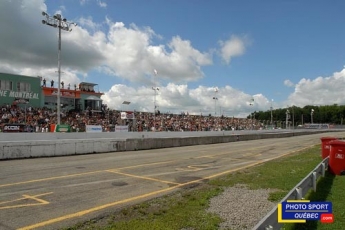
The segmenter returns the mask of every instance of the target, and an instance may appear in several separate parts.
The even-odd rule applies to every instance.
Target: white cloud
[[[294,85],[294,83],[292,81],[288,80],[284,80],[284,85],[288,87],[293,87]]]
[[[301,106],[302,107],[306,105],[320,105],[341,104],[345,104],[345,93],[344,89],[345,81],[345,68],[340,72],[335,72],[332,76],[326,77],[318,77],[314,79],[307,79],[303,78],[296,84],[294,92],[290,95],[286,104],[293,105]]]
[[[62,5],[59,7],[61,10],[62,11],[66,11],[66,6]]]
[[[104,1],[98,0],[97,2],[100,7],[102,8],[106,8],[107,7],[107,3]]]
[[[117,76],[124,78],[133,82],[144,84],[152,84],[151,80],[147,78],[152,75],[152,70],[156,68],[159,73],[158,79],[163,79],[167,81],[172,81],[176,83],[183,82],[194,81],[205,76],[201,70],[201,66],[213,64],[210,54],[201,52],[192,47],[191,42],[180,38],[179,36],[173,37],[168,45],[169,51],[167,50],[166,46],[162,44],[158,45],[153,45],[151,39],[157,35],[150,27],[138,28],[134,23],[126,27],[123,23],[107,21],[110,27],[107,37],[108,41],[105,45],[106,52],[104,54],[107,58],[106,64],[112,69]]]
[[[152,38],[162,38],[149,27],[138,28],[134,23],[127,27],[121,22],[112,22],[109,18],[105,18],[105,24],[109,30],[100,30],[101,24],[94,23],[91,17],[79,19],[79,26],[73,28],[72,32],[62,31],[62,50],[61,55],[62,69],[68,77],[68,71],[72,74],[85,75],[91,70],[101,70],[108,74],[139,84],[152,85],[152,70],[156,68],[159,74],[156,80],[168,82],[183,83],[197,80],[205,76],[200,67],[213,64],[211,54],[195,49],[189,41],[177,36],[172,37],[168,44],[153,44]],[[40,12],[48,10],[43,0],[22,0],[20,1],[0,1],[0,26],[6,33],[0,33],[0,71],[15,73],[21,73],[20,69],[26,69],[25,72],[39,75],[43,70],[56,68],[57,48],[57,29],[40,23],[44,18]],[[89,1],[81,1],[80,4],[85,4]]]
[[[107,7],[107,3],[105,1],[97,0],[92,0],[97,3],[98,6],[102,8],[106,8]],[[80,4],[81,5],[83,6],[92,1],[90,0],[79,0]]]
[[[88,0],[80,0],[80,5],[85,5],[86,4]]]
[[[215,92],[214,87],[210,87],[200,86],[194,89],[188,88],[189,85],[169,83],[168,85],[159,87],[158,93],[156,96],[156,104],[159,110],[163,113],[171,112],[172,113],[179,113],[183,112],[191,114],[201,114],[205,115],[214,114],[218,115],[222,114],[226,116],[245,117],[252,112],[267,109],[270,105],[267,99],[261,94],[257,94],[252,96],[239,91],[229,86],[218,88],[218,92]],[[114,85],[102,98],[107,105],[111,108],[118,109],[144,111],[152,112],[154,107],[153,103],[154,99],[154,91],[149,87],[143,87],[135,88],[118,84],[120,85]],[[124,99],[131,102],[131,103],[126,109],[122,104]],[[250,106],[248,102],[254,97],[254,102]],[[215,101],[212,97],[216,97],[219,99]]]
[[[232,57],[239,56],[243,55],[245,53],[246,49],[246,40],[245,38],[241,38],[237,36],[231,36],[231,38],[225,41],[221,41],[219,42],[220,46],[220,54],[223,60],[228,64],[230,63]]]
[[[46,11],[46,6],[42,0],[32,1],[28,0],[20,1],[0,1],[0,28],[7,33],[0,33],[0,51],[2,55],[0,55],[0,71],[6,70],[6,72],[15,73],[21,73],[21,69],[30,69],[34,76],[39,74],[42,69],[56,68],[57,64],[57,47],[58,41],[57,36],[58,30],[52,27],[42,24],[41,21],[46,18],[42,16],[41,12]],[[61,58],[63,71],[67,73],[69,70],[81,72],[81,74],[101,64],[104,59],[103,55],[99,50],[99,44],[102,38],[97,32],[92,36],[84,29],[80,27],[75,27],[72,32],[62,31],[62,47]]]
[[[81,17],[78,21],[78,25],[79,25],[88,29],[92,29],[90,30],[95,31],[101,28],[101,24],[96,23],[93,21],[91,16],[90,16],[86,18],[85,17]]]

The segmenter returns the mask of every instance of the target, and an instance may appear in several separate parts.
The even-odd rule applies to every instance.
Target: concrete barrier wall
[[[11,141],[0,141],[0,160],[39,157],[63,156],[70,155],[98,153],[143,150],[187,146],[209,144],[224,143],[240,141],[256,140],[261,139],[290,137],[300,135],[306,135],[316,133],[314,132],[304,131],[306,132],[291,132],[269,133],[264,133],[232,134],[226,135],[220,132],[215,135],[206,136],[199,132],[199,136],[165,137],[151,137],[145,138],[149,135],[139,134],[137,138],[109,138],[109,134],[105,138],[98,135],[96,139],[92,134],[79,133],[81,136],[71,133],[48,133],[40,136],[40,140],[33,140],[34,134],[25,134],[24,140],[20,141],[12,141],[20,137],[19,134],[4,135],[8,138],[12,137]],[[329,132],[328,129],[322,132]],[[83,137],[86,139],[81,139]]]

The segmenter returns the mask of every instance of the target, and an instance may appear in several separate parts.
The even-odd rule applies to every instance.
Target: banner
[[[25,125],[23,124],[5,124],[3,127],[3,132],[25,132]]]
[[[330,127],[330,125],[328,124],[306,124],[305,123],[304,128],[309,129],[329,129]]]
[[[278,205],[278,223],[306,223],[307,220],[313,220],[320,221],[323,223],[332,223],[334,219],[332,212],[332,202],[312,202],[308,200],[289,200]]]
[[[120,126],[116,125],[115,128],[115,132],[128,132],[128,126]]]
[[[15,98],[32,99],[39,99],[38,94],[39,93],[27,92],[21,92],[6,90],[0,90],[0,97],[8,97]]]
[[[134,113],[132,112],[121,112],[121,119],[134,119]]]
[[[58,125],[52,124],[51,127],[52,130],[53,128],[53,132],[71,132],[71,128],[70,125],[64,125],[62,124]]]
[[[97,132],[102,132],[103,130],[101,125],[86,125],[86,132],[94,132],[92,133]]]

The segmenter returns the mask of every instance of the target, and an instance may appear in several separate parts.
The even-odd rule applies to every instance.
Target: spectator
[[[101,125],[107,132],[116,125],[123,125],[127,121],[132,131],[214,131],[229,130],[252,129],[260,129],[261,125],[255,120],[243,118],[225,117],[217,117],[197,115],[191,115],[187,113],[175,114],[167,114],[161,113],[155,115],[156,122],[156,126],[153,125],[153,113],[138,112],[134,112],[135,119],[131,120],[122,120],[120,111],[113,110],[109,110],[106,114],[94,112],[89,108],[83,112],[72,112],[64,113],[61,117],[61,124],[68,124],[75,127],[74,131],[85,131],[85,125]],[[25,110],[15,105],[4,105],[0,107],[0,127],[7,123],[25,123],[33,127],[33,130],[37,132],[46,132],[49,128],[50,124],[56,124],[56,111],[53,109],[28,107],[25,114]]]

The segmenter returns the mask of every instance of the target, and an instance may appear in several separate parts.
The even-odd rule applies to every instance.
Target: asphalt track
[[[61,157],[0,161],[0,230],[17,229],[23,230],[34,229],[59,229],[106,214],[132,204],[163,195],[223,175],[273,159],[293,153],[320,143],[320,137],[329,136],[344,137],[345,132],[338,132],[329,134],[325,133],[285,138],[279,138],[216,144],[138,151],[118,152]]]

